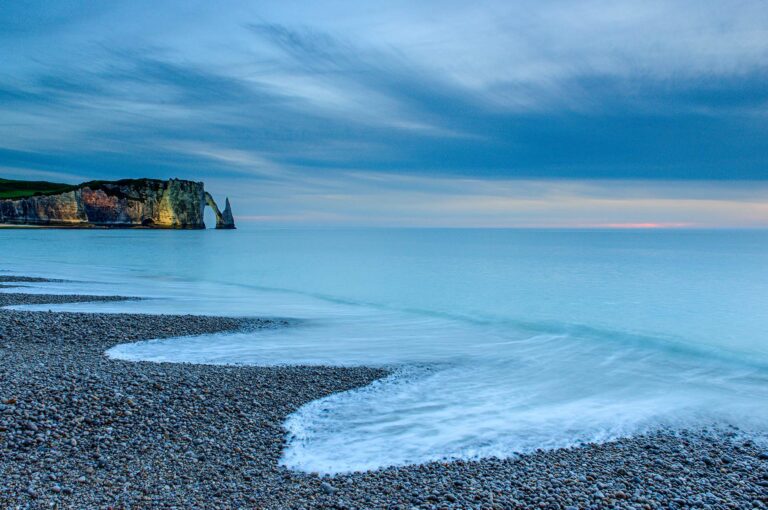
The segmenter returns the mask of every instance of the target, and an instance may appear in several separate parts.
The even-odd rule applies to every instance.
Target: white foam
[[[675,348],[665,349],[663,343],[644,343],[632,337],[612,340],[568,334],[524,334],[525,330],[505,331],[484,329],[485,339],[479,341],[475,327],[458,322],[438,319],[420,320],[404,315],[399,324],[391,313],[380,325],[373,316],[314,323],[252,333],[213,335],[119,345],[108,352],[121,359],[214,363],[359,365],[391,367],[395,374],[364,388],[342,393],[307,404],[285,422],[290,441],[281,462],[292,469],[324,473],[338,473],[456,458],[504,457],[541,448],[554,448],[608,440],[661,427],[729,423],[761,429],[768,421],[768,376],[763,368],[729,358]]]

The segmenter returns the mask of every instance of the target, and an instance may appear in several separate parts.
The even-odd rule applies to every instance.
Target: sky
[[[685,228],[768,227],[768,2],[761,0],[593,1],[526,0],[316,1],[44,1],[13,0],[0,5],[0,173],[1,177],[65,182],[136,177],[202,179],[215,197],[230,196],[237,221],[267,226],[345,226]]]

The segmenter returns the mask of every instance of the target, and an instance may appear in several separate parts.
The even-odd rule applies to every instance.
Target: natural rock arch
[[[206,190],[205,195],[205,200],[207,205],[210,206],[214,213],[216,218],[216,229],[236,229],[231,209],[230,203],[228,198],[226,198],[224,211],[222,212],[211,195]]]

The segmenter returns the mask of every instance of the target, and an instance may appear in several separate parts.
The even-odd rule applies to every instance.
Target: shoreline
[[[116,344],[148,339],[277,326],[273,321],[199,316],[16,311],[0,308],[0,508],[107,508],[431,508],[764,508],[768,503],[768,451],[732,433],[720,431],[663,432],[579,447],[539,452],[515,458],[441,462],[326,477],[290,471],[277,464],[287,440],[282,425],[287,416],[306,403],[336,392],[364,386],[388,373],[373,368],[227,366],[121,361],[107,358],[103,352]],[[127,299],[116,296],[71,296],[2,292],[0,306]],[[6,288],[23,278],[1,276]]]

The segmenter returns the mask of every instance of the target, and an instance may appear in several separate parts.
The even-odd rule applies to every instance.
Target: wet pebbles
[[[553,508],[765,508],[768,503],[768,450],[732,432],[659,433],[604,444],[536,453],[516,459],[447,462],[330,477],[290,472],[277,465],[284,441],[283,419],[302,404],[329,394],[364,385],[385,374],[380,370],[361,368],[294,367],[265,368],[115,361],[102,354],[114,344],[144,339],[278,326],[274,322],[214,317],[0,311],[0,508],[432,508]],[[94,300],[86,296],[47,296],[0,293],[0,305]]]
[[[37,283],[52,282],[62,282],[63,280],[50,279],[46,278],[36,277],[23,276],[9,275],[0,275],[0,282],[10,282],[14,283],[21,282],[33,282]]]

